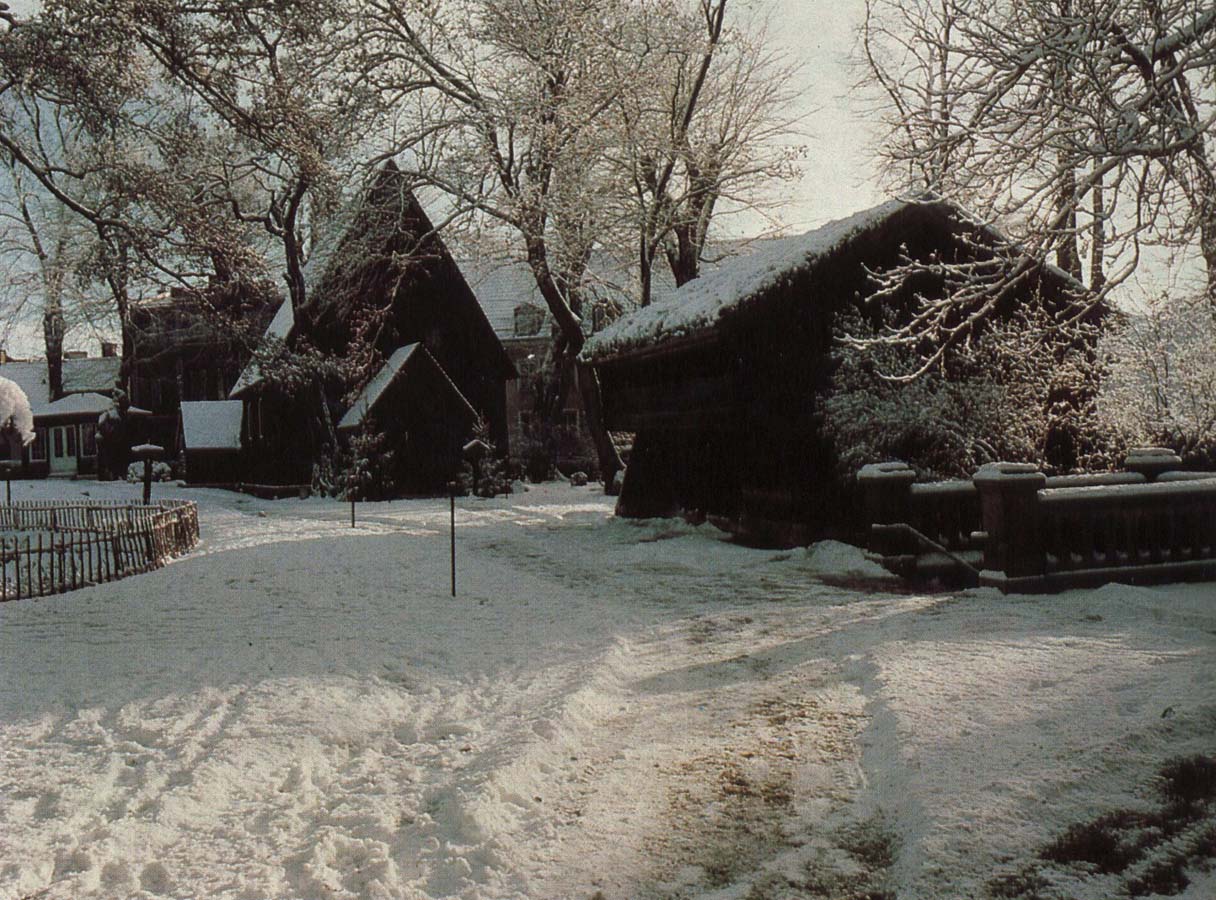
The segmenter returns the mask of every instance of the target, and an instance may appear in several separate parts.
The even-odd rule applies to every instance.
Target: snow
[[[0,376],[16,383],[28,397],[35,416],[62,414],[62,411],[77,412],[69,404],[84,402],[73,400],[74,395],[96,398],[100,392],[111,391],[116,387],[121,360],[115,357],[63,359],[63,388],[67,396],[54,403],[49,402],[49,385],[45,361],[11,361],[0,364]],[[91,399],[91,403],[101,409],[97,400]],[[82,411],[91,412],[91,407]]]
[[[669,296],[624,317],[588,340],[583,351],[584,359],[595,361],[668,340],[691,337],[711,329],[723,318],[747,306],[748,302],[775,286],[783,277],[830,256],[859,235],[878,227],[897,213],[916,204],[908,201],[892,200],[875,207],[835,221],[801,235],[767,242],[755,252],[732,259],[718,269],[688,283]]]
[[[182,401],[181,406],[181,415],[185,447],[192,450],[207,449],[240,449],[243,403],[237,400],[222,401]]]
[[[1173,756],[1216,752],[1216,589],[1210,584],[1104,588],[1046,597],[1001,596],[997,591],[910,592],[872,568],[858,549],[832,542],[780,553],[738,546],[708,525],[613,519],[610,500],[590,489],[551,484],[499,499],[457,501],[458,594],[449,597],[447,500],[360,504],[352,530],[347,505],[319,499],[275,501],[155,484],[156,498],[183,495],[199,502],[203,542],[195,553],[151,574],[51,598],[0,606],[0,898],[353,898],[717,898],[895,895],[902,900],[982,896],[991,877],[1038,867],[1060,897],[1097,900],[1121,893],[1120,876],[1045,864],[1038,852],[1069,826],[1109,811],[1153,804],[1158,767]],[[139,490],[123,484],[15,482],[14,497],[135,497]],[[1185,900],[1212,897],[1213,877],[1194,867]]]

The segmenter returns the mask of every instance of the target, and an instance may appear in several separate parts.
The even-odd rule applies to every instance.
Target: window
[[[35,440],[31,446],[30,455],[31,461],[38,461],[43,462],[47,460],[47,428],[38,426],[35,430]]]
[[[514,309],[514,336],[533,336],[539,334],[543,325],[544,317],[544,311],[532,304],[521,304]]]
[[[56,458],[62,458],[64,454],[63,435],[63,429],[58,427],[52,428],[53,448],[53,453]]]
[[[75,425],[69,425],[62,429],[66,432],[67,446],[67,457],[72,458],[77,456],[77,431]]]
[[[87,458],[91,458],[97,456],[96,441],[96,425],[92,423],[84,423],[80,425],[82,456]]]

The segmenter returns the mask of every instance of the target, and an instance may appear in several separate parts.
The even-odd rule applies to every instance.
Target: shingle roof
[[[621,318],[589,340],[581,354],[585,360],[598,362],[667,342],[696,337],[711,332],[719,323],[752,307],[776,285],[794,273],[806,272],[836,257],[844,248],[900,219],[907,223],[902,227],[917,228],[934,219],[972,223],[993,244],[1009,244],[1009,239],[952,202],[931,197],[920,200],[892,200],[842,219],[836,220],[800,235],[768,241],[753,252],[728,261],[678,289],[671,296]],[[1056,266],[1042,265],[1044,274],[1077,290],[1083,287]]]

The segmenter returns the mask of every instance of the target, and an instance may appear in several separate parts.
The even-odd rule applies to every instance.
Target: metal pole
[[[450,538],[451,560],[451,596],[456,597],[456,558],[455,527],[455,482],[449,482],[450,504]]]
[[[11,471],[6,473],[6,505],[11,506]]]
[[[151,457],[146,457],[144,461],[143,500],[144,505],[150,505],[152,472],[152,466],[153,462]]]
[[[351,504],[351,528],[356,528],[355,517],[355,501],[352,495]]]

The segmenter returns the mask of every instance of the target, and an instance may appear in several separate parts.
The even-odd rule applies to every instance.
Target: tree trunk
[[[563,342],[565,353],[555,353],[557,365],[561,366],[566,358],[575,361],[585,342],[580,319],[558,289],[554,275],[548,264],[546,245],[542,238],[527,239],[527,257],[538,287],[550,310],[560,331],[559,341]],[[589,367],[592,377],[578,379],[586,423],[594,443],[606,492],[612,495],[615,475],[623,466],[603,421],[599,381]]]
[[[53,402],[64,397],[63,374],[63,348],[65,333],[65,327],[61,299],[56,286],[48,284],[43,315],[43,327],[44,347],[46,356],[49,400]]]
[[[1090,290],[1097,294],[1105,287],[1105,215],[1106,215],[1103,184],[1100,177],[1094,184],[1092,190],[1092,210],[1090,272]]]
[[[1076,201],[1077,189],[1075,171],[1069,166],[1062,170],[1057,201],[1057,211],[1063,215],[1063,220],[1057,240],[1057,266],[1079,280],[1083,277],[1078,243]]]
[[[1199,212],[1200,222],[1200,248],[1205,266],[1205,288],[1206,300],[1213,317],[1216,318],[1216,193],[1210,193],[1202,204]],[[1216,192],[1216,178],[1209,178],[1209,189]]]

